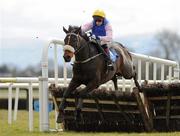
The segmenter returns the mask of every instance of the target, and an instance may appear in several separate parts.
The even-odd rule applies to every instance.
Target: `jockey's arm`
[[[89,22],[81,26],[81,28],[82,32],[86,32],[92,29],[93,25],[93,22]]]
[[[111,42],[112,40],[112,36],[113,36],[112,32],[112,28],[110,24],[107,24],[105,27],[106,32],[106,36],[99,36],[100,40],[104,43]]]

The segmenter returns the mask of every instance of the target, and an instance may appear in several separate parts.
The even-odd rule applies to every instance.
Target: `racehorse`
[[[123,45],[119,43],[115,43],[115,42],[111,44],[113,49],[115,50],[118,55],[118,56],[114,63],[113,64],[114,69],[112,70],[107,70],[106,63],[106,61],[102,53],[98,52],[96,45],[96,44],[91,42],[88,37],[85,33],[81,32],[81,27],[71,26],[69,26],[68,30],[63,27],[63,31],[67,34],[64,40],[64,58],[65,62],[70,62],[74,54],[75,58],[75,61],[73,65],[73,76],[68,87],[65,91],[59,108],[59,115],[56,122],[61,123],[64,119],[64,110],[66,106],[66,99],[69,95],[71,93],[78,87],[82,84],[86,85],[86,87],[81,91],[77,93],[78,102],[76,109],[75,115],[75,119],[78,120],[80,116],[80,114],[82,107],[82,103],[83,97],[90,93],[93,90],[97,88],[102,84],[110,80],[112,80],[114,84],[116,90],[118,89],[117,82],[117,77],[120,76],[124,77],[125,79],[129,79],[133,78],[135,82],[136,86],[140,87],[136,79],[136,74],[134,66],[133,66],[131,54],[128,51]]]

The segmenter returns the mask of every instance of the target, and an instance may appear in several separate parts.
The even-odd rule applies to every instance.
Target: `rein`
[[[69,35],[68,40],[68,41],[67,45],[64,46],[64,50],[67,49],[73,52],[74,54],[75,55],[79,53],[85,46],[86,45],[80,45],[80,38],[79,34],[71,33],[66,34]],[[82,61],[76,61],[73,63],[79,64],[83,64],[88,62],[92,60],[101,55],[102,55],[102,53],[98,53],[100,54],[97,54],[89,58]],[[77,44],[77,48],[75,51],[74,47],[69,44],[70,42],[71,35],[73,35],[77,37],[77,42],[78,40]]]
[[[99,54],[98,54],[87,59],[83,61],[75,61],[74,63],[78,64],[82,63],[80,64],[86,63],[99,56],[103,54],[101,53]]]
[[[78,47],[77,51],[76,49],[74,53],[76,55],[79,51],[85,47],[84,45],[81,45],[79,49]]]

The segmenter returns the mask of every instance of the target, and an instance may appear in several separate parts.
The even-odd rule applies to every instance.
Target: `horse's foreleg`
[[[80,121],[81,119],[81,110],[83,107],[83,97],[84,97],[93,90],[99,86],[98,83],[100,83],[96,80],[92,80],[94,81],[89,82],[85,88],[80,92],[78,96],[77,105],[75,113],[75,119],[76,121]]]
[[[80,84],[76,82],[75,83],[72,79],[68,87],[63,94],[63,97],[61,103],[59,107],[60,110],[64,110],[66,101],[66,99],[69,95],[71,93],[74,91],[75,91],[75,90]]]
[[[62,123],[64,119],[64,110],[66,106],[66,99],[72,91],[74,91],[80,84],[76,82],[75,83],[72,79],[68,87],[63,94],[62,100],[59,107],[59,114],[57,119],[57,123]]]
[[[79,98],[77,108],[81,109],[82,107],[82,98],[84,97],[93,90],[97,88],[98,88],[99,84],[97,83],[100,83],[96,80],[92,80],[94,81],[89,82],[85,88],[79,93],[78,98]]]

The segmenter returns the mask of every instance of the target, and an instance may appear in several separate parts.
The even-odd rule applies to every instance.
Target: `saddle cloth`
[[[114,48],[110,48],[109,50],[110,56],[110,58],[114,63],[116,60],[119,56],[115,50]]]

